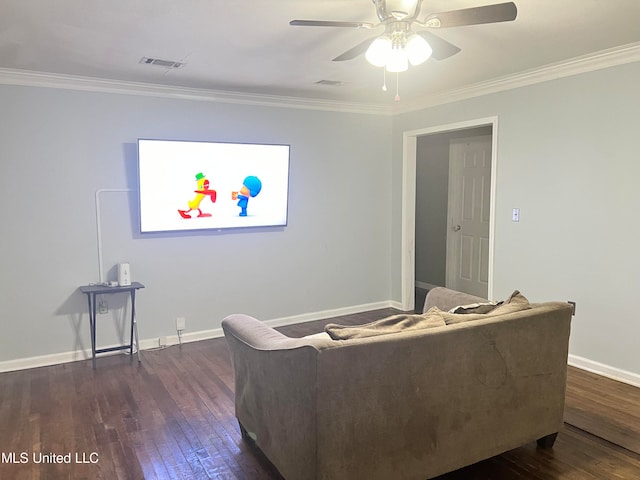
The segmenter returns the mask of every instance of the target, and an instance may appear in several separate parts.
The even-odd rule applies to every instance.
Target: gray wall
[[[43,88],[0,86],[0,192],[3,234],[0,239],[0,323],[0,362],[90,348],[86,301],[77,287],[98,280],[96,221],[94,195],[97,189],[136,189],[137,154],[136,141],[138,137],[291,144],[289,225],[285,228],[223,233],[204,233],[140,236],[137,232],[137,193],[103,193],[100,198],[105,265],[108,271],[119,262],[130,261],[133,279],[147,285],[137,299],[140,338],[146,339],[175,334],[175,317],[186,316],[188,333],[219,328],[222,317],[238,311],[268,319],[390,300],[390,142],[391,118],[381,116],[203,102]],[[103,345],[115,342],[122,322],[122,309],[99,316],[98,336]],[[120,305],[115,297],[105,297],[114,308]]]
[[[449,170],[449,148],[451,139],[485,135],[491,135],[491,126],[431,134],[419,137],[417,143],[416,174],[416,208],[415,231],[415,281],[434,285],[445,286],[446,282],[447,215]]]
[[[640,288],[640,227],[635,220],[640,199],[640,163],[637,159],[640,63],[633,63],[391,117],[26,87],[0,85],[0,192],[3,234],[0,238],[0,362],[89,348],[85,301],[76,287],[98,279],[94,193],[103,188],[135,188],[137,137],[287,143],[292,146],[289,227],[240,233],[143,236],[137,235],[135,193],[104,194],[102,204],[104,258],[107,269],[121,261],[131,261],[133,277],[148,286],[139,296],[140,335],[143,339],[175,334],[175,316],[186,316],[188,332],[218,328],[224,315],[240,311],[268,319],[391,300],[400,302],[402,132],[495,116],[499,116],[495,237],[494,296],[501,299],[517,288],[534,301],[553,299],[577,301],[571,340],[571,354],[640,375],[640,327],[633,303]],[[113,313],[100,317],[100,335],[107,344],[114,339],[112,324],[123,320]],[[511,208],[521,208],[521,222],[511,223]]]
[[[640,169],[637,153],[640,63],[632,63],[401,115],[394,119],[393,156],[393,298],[400,298],[402,147],[403,132],[498,115],[499,119],[497,134],[498,150],[495,234],[494,290],[495,298],[502,298],[517,288],[532,300],[573,300],[577,302],[577,313],[572,326],[570,354],[640,375],[640,328],[635,303],[640,287],[640,258],[637,247],[640,243],[640,225],[637,221]],[[511,222],[511,209],[521,208],[521,222]]]

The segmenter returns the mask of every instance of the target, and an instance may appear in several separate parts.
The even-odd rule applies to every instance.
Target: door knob
[[[456,232],[460,231],[461,230],[461,226],[460,225],[456,225],[453,227],[453,231]]]

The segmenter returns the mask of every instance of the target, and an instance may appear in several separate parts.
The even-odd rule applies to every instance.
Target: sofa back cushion
[[[424,304],[423,311],[425,314],[430,308],[435,306],[443,311],[447,311],[457,306],[475,303],[487,302],[487,299],[452,290],[444,287],[435,287],[428,291]]]

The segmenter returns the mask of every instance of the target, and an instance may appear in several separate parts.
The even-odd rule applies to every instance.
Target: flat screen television
[[[287,222],[290,147],[286,145],[228,143],[217,142],[138,139],[138,152],[140,228],[142,233],[193,230],[277,226],[286,226]]]

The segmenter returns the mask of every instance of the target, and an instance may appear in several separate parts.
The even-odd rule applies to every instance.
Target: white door
[[[446,283],[449,288],[486,298],[488,294],[490,205],[491,187],[491,136],[482,136],[451,140],[450,145],[449,202],[448,209],[447,260]]]

